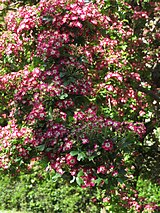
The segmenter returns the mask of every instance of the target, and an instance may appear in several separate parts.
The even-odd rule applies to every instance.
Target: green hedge
[[[0,209],[12,209],[30,212],[41,213],[52,213],[50,212],[59,213],[74,213],[78,212],[83,213],[94,213],[99,212],[97,208],[90,200],[90,195],[87,189],[82,189],[79,187],[70,186],[64,183],[64,181],[60,180],[57,182],[53,182],[52,178],[44,177],[40,177],[42,176],[37,177],[33,175],[21,175],[19,180],[15,180],[6,176],[1,176],[0,181]]]
[[[42,174],[38,171],[31,174],[23,174],[16,178],[1,175],[0,180],[0,209],[10,210],[14,209],[18,211],[22,211],[36,213],[91,213],[99,213],[100,209],[90,200],[93,196],[92,191],[88,189],[81,189],[80,187],[67,185],[64,181],[60,179],[56,182],[46,173]],[[145,197],[148,202],[154,202],[158,203],[160,195],[160,186],[154,184],[149,181],[140,179],[138,182],[137,188],[140,192],[139,195]],[[114,209],[114,213],[123,212],[131,212],[128,210],[124,211],[119,207],[115,203],[113,207]]]
[[[148,202],[154,202],[158,204],[160,207],[160,185],[150,182],[152,181],[139,179],[137,186],[137,190],[139,191],[139,196],[145,197],[146,198]]]

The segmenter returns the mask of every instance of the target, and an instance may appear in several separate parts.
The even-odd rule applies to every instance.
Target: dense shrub
[[[39,212],[52,213],[50,212],[59,213],[76,213],[74,212],[88,213],[92,212],[93,213],[99,212],[96,206],[91,202],[90,197],[93,196],[87,189],[83,190],[82,188],[78,187],[70,186],[61,179],[57,182],[56,182],[50,177],[46,174],[41,175],[35,174],[22,174],[18,180],[7,176],[1,176],[0,181],[0,209],[12,209],[30,212],[41,213]]]
[[[75,186],[71,186],[67,184],[61,179],[55,182],[47,173],[42,175],[39,173],[35,174],[22,174],[19,178],[19,180],[6,176],[1,176],[0,181],[0,209],[13,209],[23,211],[39,213],[52,213],[50,212],[59,213],[96,213],[100,211],[95,204],[95,202],[99,197],[98,191],[93,193],[92,191]],[[146,210],[141,212],[149,212],[152,210],[153,202],[158,203],[160,195],[160,186],[157,185],[145,180],[139,179],[138,181],[137,188],[143,208],[146,207]],[[119,199],[113,193],[112,200],[109,200],[107,197],[103,199],[104,204],[107,210],[111,212],[117,213],[122,212],[135,212],[135,210],[129,210],[120,205]],[[136,196],[134,201],[136,201]]]

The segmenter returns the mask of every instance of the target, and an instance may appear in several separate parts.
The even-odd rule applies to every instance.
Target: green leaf
[[[124,50],[125,51],[127,47],[128,46],[124,44],[124,45],[121,46],[122,50]]]
[[[17,158],[13,161],[17,162],[20,162],[22,159],[20,156],[19,158]]]
[[[122,184],[123,183],[125,182],[120,178],[118,178],[118,182]]]
[[[102,182],[103,179],[101,178],[99,178],[93,181],[98,185]]]
[[[34,56],[33,58],[33,62],[35,67],[38,66],[39,66],[39,64],[41,61],[42,60],[38,57]]]
[[[68,116],[68,121],[69,123],[74,121],[74,120],[73,116]]]
[[[33,64],[31,64],[28,69],[31,73],[35,67]]]
[[[67,74],[64,72],[60,72],[60,74],[59,74],[61,78],[65,76]]]
[[[80,177],[84,175],[83,171],[81,170],[80,170],[77,175],[77,177]]]
[[[66,93],[62,94],[61,94],[59,98],[62,100],[63,100],[68,97],[68,94]]]
[[[79,186],[80,186],[84,183],[82,178],[78,177],[76,177],[76,181]]]
[[[88,158],[89,160],[90,161],[91,161],[96,157],[93,155]]]
[[[77,160],[80,161],[85,159],[86,158],[86,154],[83,152],[82,152],[78,154]]]
[[[64,81],[63,85],[64,83],[64,86],[67,86],[71,83],[68,81]]]
[[[13,144],[12,149],[12,150],[16,149],[15,150],[18,148],[14,145]]]
[[[44,144],[37,146],[38,151],[44,151],[45,147],[45,144]]]
[[[79,153],[79,151],[71,151],[70,154],[72,156],[78,155]]]
[[[106,179],[104,180],[105,184],[108,184],[108,179]]]
[[[50,106],[48,113],[48,117],[49,119],[53,119],[53,117],[52,112],[53,112],[51,107]]]
[[[54,173],[56,174],[52,177],[53,182],[56,182],[58,178],[62,177],[60,176],[62,175],[58,173]]]
[[[52,148],[48,148],[47,147],[46,152],[49,152],[54,149]]]
[[[75,78],[74,77],[70,77],[69,80],[70,84],[72,82],[75,82]]]

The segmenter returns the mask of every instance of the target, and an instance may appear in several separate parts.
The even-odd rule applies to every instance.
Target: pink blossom
[[[69,154],[67,154],[66,157],[66,163],[71,167],[75,166],[77,163],[77,158],[73,156],[72,156]]]
[[[113,142],[111,140],[107,139],[102,145],[102,148],[107,151],[111,151],[113,148]]]
[[[105,174],[107,170],[105,166],[101,165],[103,166],[99,166],[97,169],[97,174],[101,173],[104,174]]]
[[[81,138],[82,144],[88,144],[89,142],[88,138]]]

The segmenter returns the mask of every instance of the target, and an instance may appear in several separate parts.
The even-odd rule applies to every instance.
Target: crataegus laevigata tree
[[[159,53],[158,49],[160,35],[158,31],[158,11],[159,5],[158,1],[99,1],[87,2],[80,0],[74,1],[54,0],[48,1],[42,0],[33,2],[28,1],[25,5],[24,1],[3,1],[2,9],[9,8],[4,17],[4,22],[1,26],[0,53],[1,68],[0,85],[1,100],[0,165],[1,169],[14,174],[21,170],[31,169],[34,160],[46,162],[47,170],[53,170],[72,182],[76,182],[83,187],[97,187],[107,189],[108,196],[113,190],[127,183],[135,186],[145,161],[153,150],[158,156],[158,143],[156,138],[152,146],[148,146],[145,139],[153,136],[153,130],[157,128],[159,124],[159,74]]]

